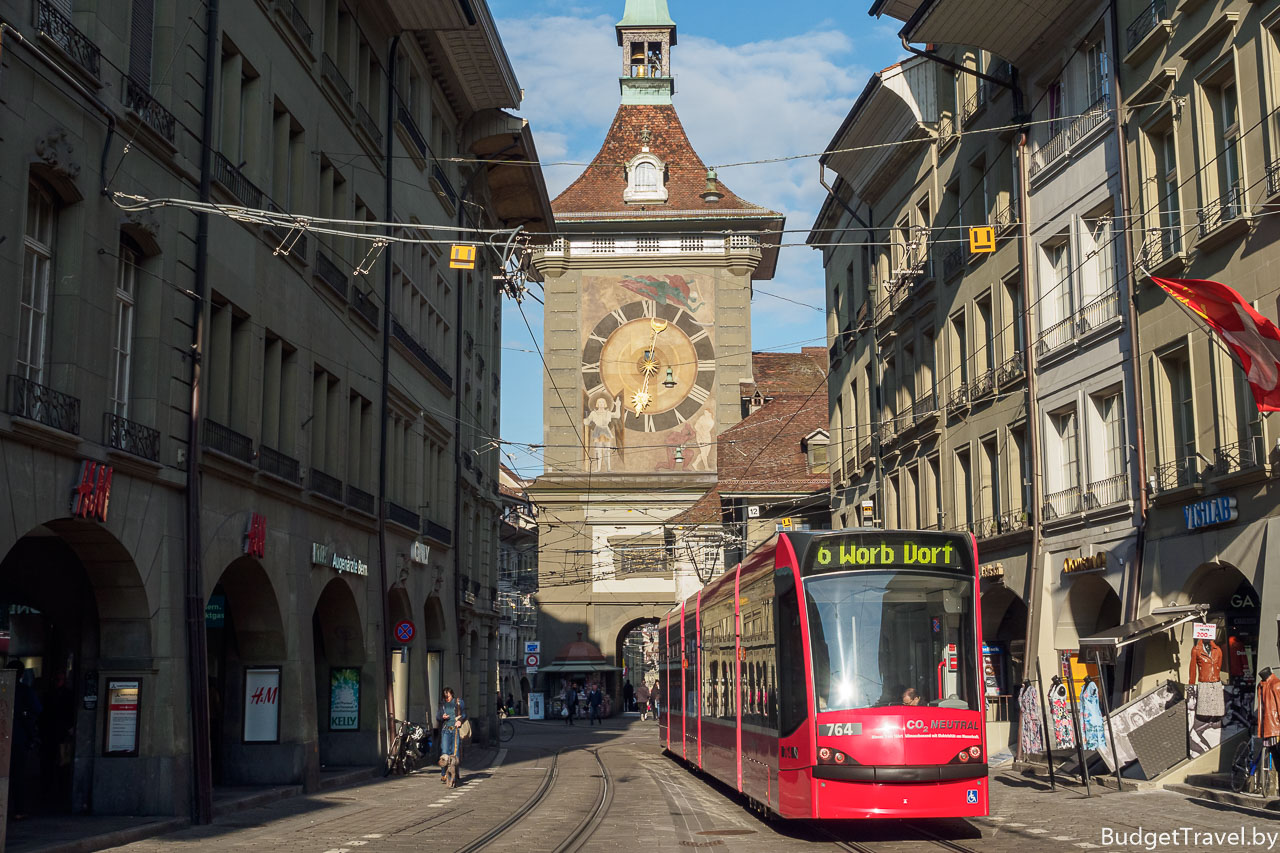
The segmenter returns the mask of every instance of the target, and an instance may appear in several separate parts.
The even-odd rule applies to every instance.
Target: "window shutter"
[[[132,15],[129,68],[129,76],[137,84],[149,91],[151,86],[154,16],[154,0],[132,0]]]

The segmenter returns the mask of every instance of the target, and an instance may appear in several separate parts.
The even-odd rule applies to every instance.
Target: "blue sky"
[[[835,3],[830,0],[669,0],[679,39],[671,58],[677,85],[675,104],[695,149],[709,165],[822,151],[872,72],[901,59],[896,20],[877,21],[865,14],[871,0]],[[622,14],[625,0],[488,0],[525,95],[520,113],[530,120],[541,160],[587,162],[596,154],[618,105],[619,52],[613,27]],[[753,308],[753,349],[795,351],[803,345],[825,345],[823,272],[819,253],[802,245],[782,249],[775,279],[757,284]],[[504,307],[502,367],[502,438],[525,445],[542,442],[542,364],[518,307],[509,301]],[[819,184],[816,158],[719,170],[721,180],[745,199],[786,213],[788,229],[809,229],[826,193]],[[508,445],[503,461],[527,477],[541,473],[541,454]],[[553,198],[581,172],[581,166],[548,166],[543,170]],[[542,339],[542,307],[530,299],[522,305],[539,347]],[[787,234],[785,242],[804,243],[805,233]]]

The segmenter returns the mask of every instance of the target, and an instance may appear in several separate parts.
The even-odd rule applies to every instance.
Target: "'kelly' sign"
[[[1235,521],[1238,517],[1237,499],[1233,496],[1215,496],[1183,507],[1184,517],[1187,529],[1192,530]]]

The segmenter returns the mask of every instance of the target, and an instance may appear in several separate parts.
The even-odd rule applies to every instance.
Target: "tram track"
[[[910,830],[918,835],[919,839],[896,839],[877,842],[877,844],[896,845],[923,842],[954,853],[979,853],[973,849],[940,836],[930,831],[917,826],[909,826]],[[863,842],[840,839],[828,830],[823,829],[824,833],[831,838],[836,847],[849,853],[890,853],[883,848],[878,849]]]
[[[466,845],[458,849],[455,853],[475,853],[486,848],[499,837],[526,817],[541,803],[552,788],[558,775],[559,755],[564,750],[558,750],[552,754],[551,767],[533,794],[511,815],[503,821]]]
[[[565,841],[555,848],[555,853],[577,853],[598,827],[607,813],[613,797],[613,786],[610,774],[597,748],[589,750],[593,755],[600,769],[601,787],[600,795],[593,807]]]

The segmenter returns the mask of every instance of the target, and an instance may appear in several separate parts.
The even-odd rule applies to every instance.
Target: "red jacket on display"
[[[1258,685],[1257,707],[1258,711],[1258,736],[1263,738],[1280,737],[1280,677],[1273,673],[1264,681]]]
[[[1209,649],[1205,649],[1204,641],[1197,641],[1192,650],[1190,667],[1189,684],[1219,682],[1221,672],[1223,655],[1221,648],[1213,641],[1208,641]]]
[[[1242,676],[1249,672],[1249,663],[1247,650],[1243,641],[1234,635],[1228,638],[1228,664],[1229,674],[1233,677]]]

